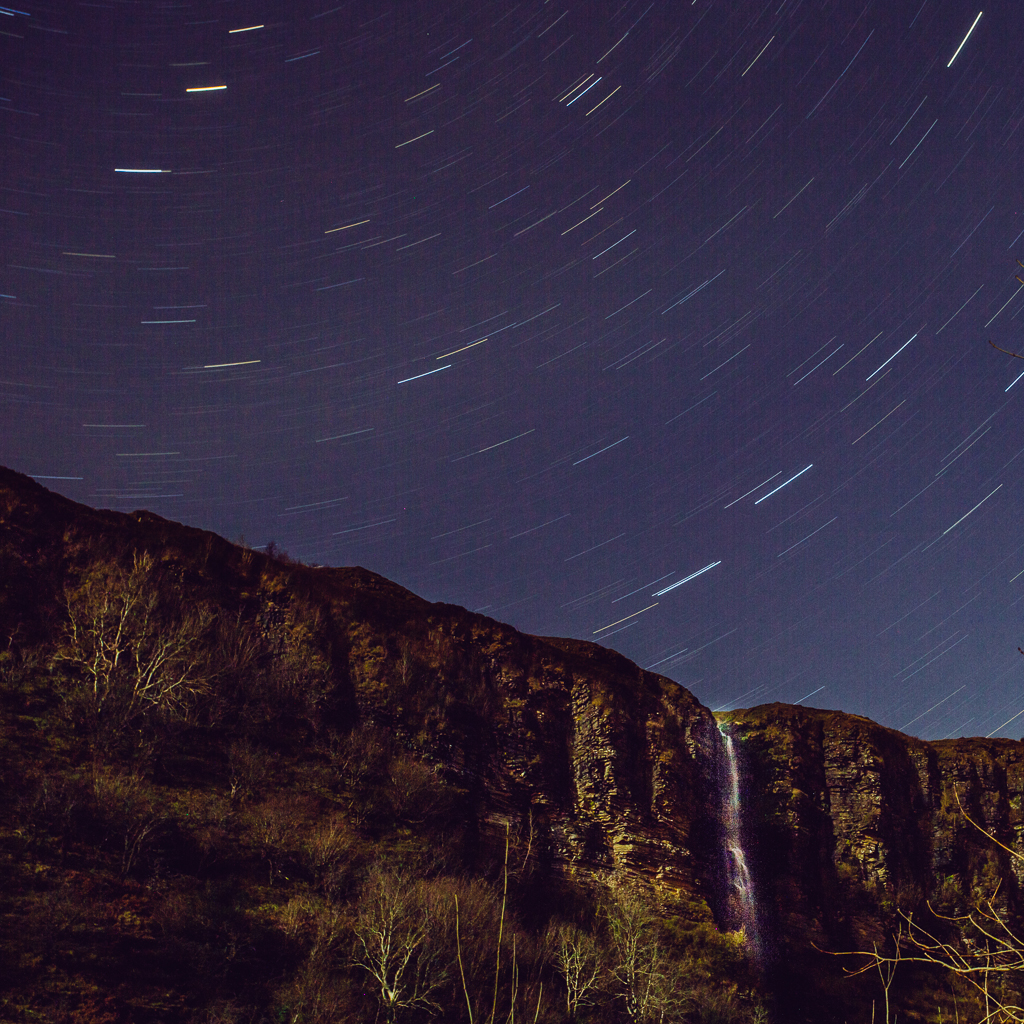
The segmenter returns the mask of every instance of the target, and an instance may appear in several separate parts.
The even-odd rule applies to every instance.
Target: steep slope
[[[534,830],[535,853],[555,864],[606,878],[623,871],[651,877],[669,899],[688,901],[716,874],[717,728],[713,716],[683,686],[643,670],[616,653],[587,642],[527,636],[508,626],[453,605],[431,604],[364,568],[315,568],[278,561],[230,544],[215,535],[169,522],[144,511],[127,515],[90,509],[51,493],[27,478],[0,468],[0,635],[26,647],[46,643],[62,625],[64,589],[99,564],[141,549],[157,556],[160,585],[173,589],[182,606],[211,606],[222,622],[237,617],[256,623],[263,637],[286,646],[288,629],[303,619],[317,622],[315,646],[326,656],[328,683],[318,728],[348,730],[366,717],[392,727],[411,749],[455,773],[472,792],[482,822],[512,821]]]
[[[568,891],[599,902],[610,892],[639,891],[677,936],[732,927],[722,826],[723,748],[716,717],[684,688],[592,643],[530,636],[456,606],[430,603],[363,568],[316,568],[276,559],[143,511],[128,515],[81,506],[0,467],[0,683],[4,720],[0,839],[14,888],[5,905],[13,936],[59,864],[66,896],[83,883],[74,872],[99,850],[123,885],[151,892],[162,872],[179,871],[209,887],[208,867],[232,845],[246,854],[237,869],[264,888],[329,885],[312,838],[285,842],[288,827],[315,836],[328,819],[357,848],[341,890],[357,893],[369,861],[363,842],[436,878],[466,871],[494,875],[507,837],[517,869],[524,916],[565,912]],[[785,1020],[848,1020],[861,991],[849,987],[839,1004],[817,996],[813,979],[836,974],[836,962],[812,950],[864,949],[887,940],[898,908],[961,911],[999,886],[998,905],[1012,921],[1021,920],[1021,864],[970,825],[956,803],[1007,847],[1023,850],[1024,749],[1014,741],[960,740],[929,744],[852,715],[774,704],[719,716],[735,740],[740,766],[744,842],[754,878],[764,968]],[[189,704],[98,705],[68,634],[73,615],[88,615],[134,572],[152,598],[153,635],[179,636],[203,681]],[[166,847],[121,822],[117,853],[98,809],[114,780],[172,809],[159,818]],[[261,958],[297,956],[277,948],[285,911],[271,900],[276,925],[251,944]],[[223,998],[233,974],[225,966],[203,999]],[[222,807],[215,824],[198,824],[198,805]],[[171,1012],[144,1017],[136,1005],[126,1019],[187,1019]],[[275,786],[302,813],[275,809]],[[88,829],[74,816],[89,805]]]
[[[916,910],[927,900],[946,914],[962,912],[1000,887],[996,905],[1013,922],[1021,920],[1023,863],[1005,848],[1024,852],[1024,743],[1007,740],[964,739],[927,742],[890,730],[859,716],[771,703],[728,715],[728,727],[739,740],[747,786],[746,823],[766,921],[784,950],[813,942],[828,948],[866,948],[885,941],[894,909]],[[1005,846],[990,842],[968,819],[973,820]]]
[[[503,844],[510,843],[510,911],[520,919],[520,952],[536,941],[535,999],[559,997],[543,929],[569,919],[608,932],[597,910],[611,892],[646,891],[670,918],[710,925],[720,885],[716,771],[719,735],[713,716],[684,688],[592,643],[532,637],[456,606],[431,604],[363,568],[311,568],[270,557],[142,511],[127,515],[79,506],[8,470],[0,470],[0,872],[9,886],[0,896],[0,953],[12,991],[0,1014],[11,1019],[89,1019],[97,999],[120,1020],[200,1020],[203,1006],[247,1006],[281,1014],[298,1002],[327,1008],[321,985],[311,997],[303,988],[318,955],[322,928],[353,934],[363,891],[378,870],[397,870],[461,894],[485,919],[494,901],[460,878],[500,879]],[[106,688],[91,630],[113,645],[125,594],[135,595],[121,663],[134,665],[167,638],[178,641],[198,686],[183,699],[133,703],[131,672]],[[340,1015],[376,1012],[364,988],[346,996],[358,973],[342,955],[329,974]],[[706,938],[732,964],[739,948],[713,938]]]

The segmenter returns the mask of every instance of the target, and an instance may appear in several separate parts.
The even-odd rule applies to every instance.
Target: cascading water
[[[735,924],[742,928],[750,951],[757,960],[760,954],[755,891],[743,844],[739,768],[732,736],[720,725],[725,757],[726,776],[723,788],[723,822],[725,837],[729,893],[728,900],[729,913]]]

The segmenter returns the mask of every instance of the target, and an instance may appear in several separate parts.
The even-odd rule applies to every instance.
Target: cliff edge
[[[269,760],[286,750],[320,750],[328,779],[333,751],[362,729],[382,731],[458,796],[446,808],[464,865],[493,855],[509,835],[521,862],[543,879],[587,893],[635,891],[669,919],[733,929],[722,810],[727,788],[720,727],[733,737],[738,764],[742,844],[752,875],[763,969],[792,988],[792,971],[824,969],[811,950],[865,949],[888,940],[897,911],[931,906],[952,915],[997,892],[996,905],[1011,923],[1022,921],[1023,863],[1004,848],[1024,852],[1024,745],[1008,740],[963,739],[929,743],[848,714],[773,703],[716,717],[685,688],[591,642],[531,636],[458,606],[430,603],[364,568],[316,568],[257,552],[143,511],[125,514],[79,506],[11,470],[0,468],[0,647],[7,744],[40,751],[41,765],[59,749],[85,767],[102,746],[160,785],[178,786],[185,762],[206,756],[203,785],[239,798],[239,735],[256,736]],[[68,661],[69,614],[139,569],[142,554],[154,623],[190,624],[189,650],[206,675],[186,713],[156,704],[108,731],[82,685],[82,661]],[[9,758],[1,798],[12,820],[26,807],[24,794],[47,785],[46,777]],[[39,707],[57,708],[67,737],[41,732]],[[832,1018],[806,1006],[792,1020]],[[184,738],[173,753],[165,747],[170,734]],[[1006,847],[991,842],[967,816]]]

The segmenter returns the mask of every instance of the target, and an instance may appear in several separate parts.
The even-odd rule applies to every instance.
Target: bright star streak
[[[794,703],[797,705],[801,704],[803,701],[808,699],[815,694],[819,692],[826,687],[823,685],[815,690],[808,694],[804,697]]]
[[[1024,282],[1021,285],[992,317],[985,323],[984,327],[988,327],[999,315],[1024,287]]]
[[[623,618],[594,631],[593,635],[603,632],[611,627],[635,617],[652,608],[657,606],[658,602],[655,603],[630,615]]]
[[[628,439],[628,434],[627,436],[601,449],[597,452],[591,454],[582,459],[572,463],[573,466],[578,465],[604,452]]]
[[[404,383],[424,377],[450,368],[450,364],[419,375],[397,381],[398,384]]]
[[[743,78],[749,70],[764,52],[775,38],[775,35],[773,35],[754,59],[741,75]]]
[[[977,504],[967,513],[959,519],[950,527],[945,530],[941,536],[944,536],[952,530],[958,525],[1000,489],[1003,485],[1001,484]]]
[[[698,576],[721,564],[721,559],[693,573],[681,580],[651,595],[654,596],[661,596],[689,581]]]
[[[972,33],[980,20],[983,12],[979,12],[960,45],[957,48],[947,65],[948,69],[952,64]]]
[[[988,734],[985,738],[990,738],[1000,731],[1006,726],[1024,714],[1024,709],[1013,716],[997,728]]]
[[[1004,393],[1010,390],[1010,388],[1020,380],[1024,376],[1024,372],[1017,376],[1012,383],[1005,389],[1004,388]]]
[[[327,230],[323,233],[327,234],[347,230],[353,227],[368,223],[369,223],[369,219],[364,219],[364,220],[343,226]]]
[[[912,337],[891,356],[870,374],[868,376],[865,380],[869,380],[889,363],[913,341],[918,335],[916,332]]]
[[[755,487],[724,507],[725,510],[751,494],[779,475],[781,475],[781,471],[780,471],[770,477]]]
[[[600,77],[595,81],[586,89],[582,92],[566,105],[568,106],[574,103],[584,95],[588,92],[602,80]]]
[[[926,711],[922,713],[902,727],[901,727],[900,731],[904,730],[910,725],[924,717],[947,700],[961,691],[966,688],[966,683],[935,704]]]
[[[786,486],[794,480],[805,473],[811,468],[813,468],[813,464],[810,464],[795,475],[753,503],[756,505],[762,502],[772,495]]]

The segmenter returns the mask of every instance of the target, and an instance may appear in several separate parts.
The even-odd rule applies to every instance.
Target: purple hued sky
[[[1024,732],[1022,500],[1024,363],[987,345],[1024,350],[1024,270],[1022,21],[1012,4],[990,11],[947,0],[819,4],[810,0],[584,3],[156,2],[25,2],[0,10],[2,161],[0,461],[81,502],[128,511],[139,508],[318,564],[367,566],[428,598],[462,604],[530,632],[593,639],[679,681],[715,710],[779,700],[858,712],[927,738]]]

